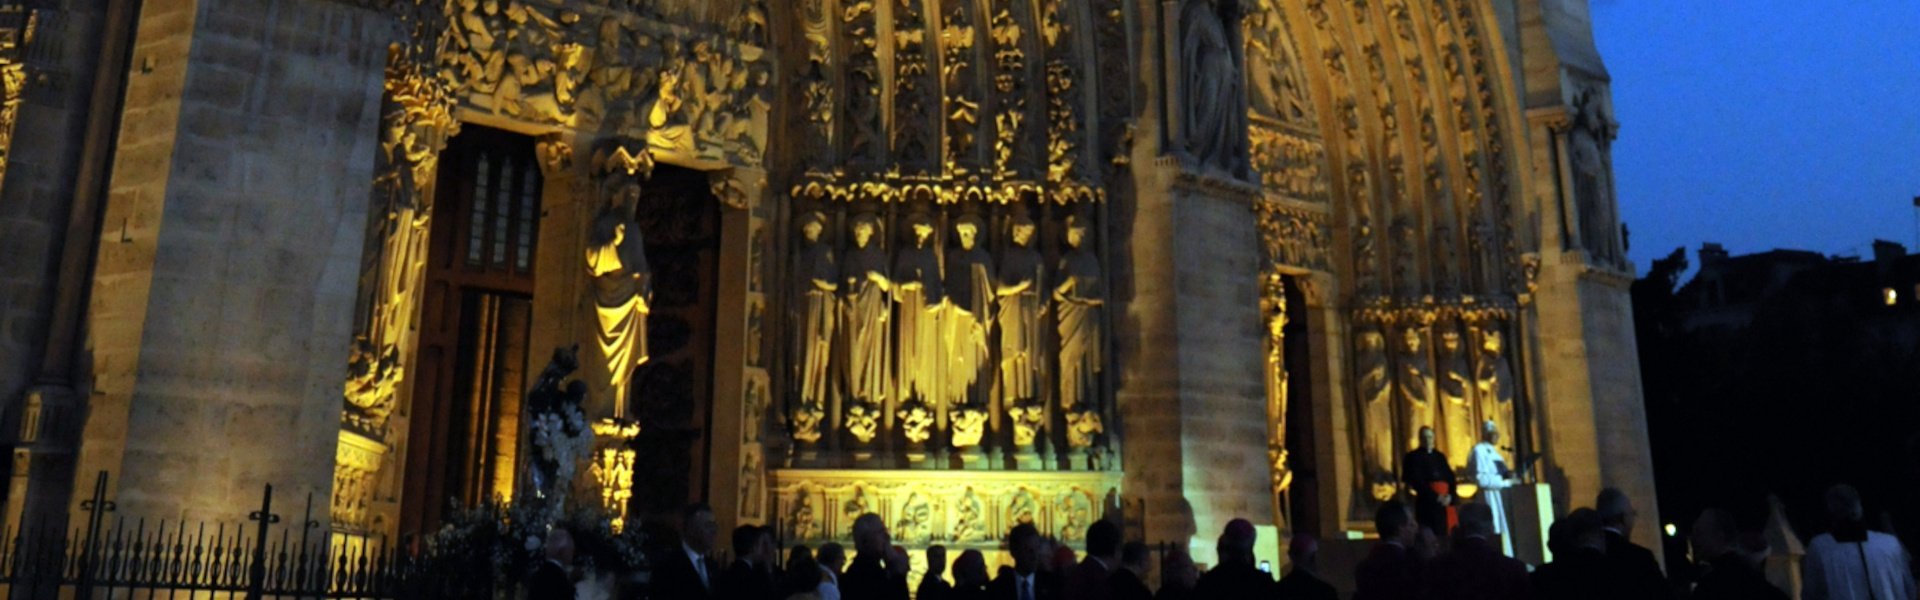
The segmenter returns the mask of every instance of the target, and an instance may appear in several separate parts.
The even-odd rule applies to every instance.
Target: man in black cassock
[[[1416,520],[1419,525],[1432,531],[1436,537],[1444,538],[1449,534],[1447,508],[1452,502],[1457,484],[1457,479],[1447,457],[1435,447],[1435,432],[1429,427],[1421,427],[1420,432],[1420,446],[1404,456],[1402,467],[1402,480],[1415,497],[1414,509]]]

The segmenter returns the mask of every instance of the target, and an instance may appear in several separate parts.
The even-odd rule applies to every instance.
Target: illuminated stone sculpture
[[[795,267],[797,321],[799,326],[794,339],[794,363],[797,369],[798,402],[790,414],[792,434],[796,441],[807,443],[817,442],[822,438],[821,425],[830,398],[833,380],[831,371],[832,351],[838,319],[839,302],[836,292],[840,284],[838,268],[832,248],[820,240],[826,224],[824,215],[814,211],[803,216],[801,226],[803,245]]]
[[[985,402],[976,384],[982,371],[990,360],[988,332],[991,325],[995,280],[990,256],[977,242],[983,223],[977,216],[965,215],[954,226],[958,245],[947,253],[943,352],[946,362],[946,376],[940,400],[952,410],[952,447],[963,448],[978,445],[984,434]]]
[[[1290,486],[1292,474],[1287,463],[1286,437],[1289,377],[1286,370],[1284,330],[1289,321],[1283,277],[1276,273],[1269,273],[1264,280],[1263,305],[1267,329],[1266,384],[1267,398],[1266,409],[1270,471],[1276,514],[1280,514],[1279,496]]]
[[[1476,443],[1476,422],[1473,405],[1469,396],[1474,385],[1469,366],[1469,357],[1460,332],[1453,324],[1442,325],[1438,350],[1438,367],[1437,392],[1441,401],[1437,407],[1444,423],[1441,449],[1450,457],[1464,457]]]
[[[1088,448],[1103,430],[1096,402],[1104,360],[1102,332],[1103,326],[1104,283],[1099,261],[1087,246],[1088,224],[1077,216],[1069,216],[1066,222],[1066,243],[1069,248],[1061,260],[1060,281],[1054,289],[1059,339],[1060,389],[1060,407],[1068,421],[1068,445],[1075,448]]]
[[[920,444],[930,439],[933,412],[927,403],[943,392],[942,378],[945,370],[939,314],[943,293],[938,254],[932,244],[933,225],[925,214],[915,214],[908,219],[912,244],[897,252],[893,272],[892,298],[898,306],[896,357],[898,396],[901,402],[902,431],[909,443]]]
[[[841,288],[845,328],[843,334],[847,350],[846,370],[851,401],[848,409],[846,430],[860,444],[870,443],[877,435],[881,408],[889,396],[892,351],[889,344],[891,308],[887,293],[891,286],[884,252],[875,241],[879,228],[878,220],[872,214],[861,214],[853,219],[852,232],[855,247],[849,254],[842,272],[844,283]]]
[[[1475,377],[1479,414],[1501,431],[1514,431],[1515,423],[1513,369],[1504,354],[1504,335],[1496,323],[1483,324],[1480,334],[1480,348],[1478,353]]]
[[[1419,322],[1405,324],[1401,327],[1399,343],[1395,345],[1397,407],[1403,423],[1397,434],[1407,436],[1396,445],[1402,447],[1414,447],[1414,437],[1421,427],[1432,427],[1434,409],[1432,401],[1433,376],[1427,350],[1424,328]]]
[[[1362,324],[1357,339],[1356,363],[1360,397],[1363,408],[1363,462],[1372,497],[1383,501],[1391,498],[1396,491],[1392,469],[1396,457],[1392,418],[1393,383],[1384,333],[1378,324]]]
[[[1010,245],[1004,251],[998,273],[1000,279],[996,293],[1000,297],[997,323],[1000,329],[1000,362],[1002,394],[1013,431],[1013,443],[1017,448],[1031,449],[1040,429],[1044,428],[1044,410],[1037,398],[1039,380],[1044,366],[1041,321],[1045,307],[1039,294],[1045,280],[1040,254],[1031,247],[1036,227],[1024,213],[1016,211],[1009,226]]]
[[[640,229],[633,217],[641,192],[637,180],[613,177],[604,185],[613,190],[589,232],[585,261],[592,280],[592,299],[597,325],[597,346],[607,361],[610,383],[613,389],[614,418],[623,418],[628,400],[627,391],[634,368],[647,361],[646,323],[651,296],[651,275],[644,253],[644,245]]]
[[[1244,80],[1228,28],[1238,26],[1236,17],[1213,2],[1187,2],[1182,17],[1181,67],[1183,72],[1184,113],[1181,117],[1187,152],[1199,165],[1226,170],[1235,175],[1244,175],[1247,168],[1245,150],[1247,144],[1242,84]]]

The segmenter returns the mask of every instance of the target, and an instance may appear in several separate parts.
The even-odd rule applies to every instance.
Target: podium
[[[1555,519],[1551,487],[1547,482],[1514,486],[1503,491],[1503,499],[1506,505],[1509,529],[1507,534],[1511,542],[1512,556],[1526,563],[1536,565],[1552,561],[1552,556],[1546,545],[1548,528]]]

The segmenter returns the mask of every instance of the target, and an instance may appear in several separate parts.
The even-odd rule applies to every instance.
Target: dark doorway
[[[689,502],[704,499],[709,477],[710,435],[713,391],[720,213],[705,172],[660,164],[645,183],[635,216],[642,231],[646,255],[653,274],[654,296],[647,324],[649,360],[636,370],[628,405],[641,422],[641,432],[632,443],[636,450],[635,483],[630,511],[650,522],[661,522]]]
[[[469,507],[497,497],[510,497],[517,468],[521,399],[528,383],[526,373],[537,222],[542,183],[530,137],[466,124],[441,155],[422,299],[422,315],[413,374],[400,522],[400,532],[427,532],[438,526],[451,501]]]
[[[1289,319],[1283,330],[1284,346],[1282,350],[1288,375],[1287,440],[1290,467],[1293,471],[1293,479],[1288,497],[1288,527],[1293,531],[1320,534],[1322,525],[1318,497],[1319,484],[1314,456],[1315,440],[1315,408],[1312,363],[1310,315],[1299,276],[1285,276],[1285,294]]]

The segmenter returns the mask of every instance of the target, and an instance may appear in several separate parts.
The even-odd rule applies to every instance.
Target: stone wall
[[[276,484],[281,502],[300,503],[309,492],[324,507],[339,417],[343,358],[346,354],[372,174],[380,85],[390,24],[376,12],[317,0],[206,0],[198,2],[148,2],[143,9],[97,273],[91,337],[97,382],[83,443],[82,474],[111,470],[120,514],[152,518],[239,519],[258,501],[262,485]]]

